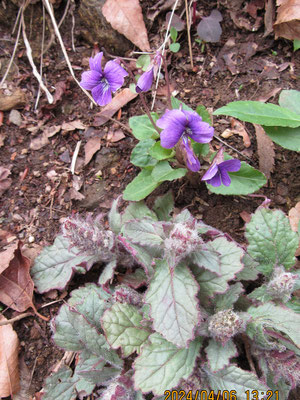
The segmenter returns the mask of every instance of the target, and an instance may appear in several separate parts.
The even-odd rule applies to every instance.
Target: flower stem
[[[168,108],[171,109],[172,109],[171,98],[171,94],[170,85],[169,76],[168,72],[166,59],[165,55],[162,56],[164,67],[165,73],[165,77],[167,89],[167,100]]]

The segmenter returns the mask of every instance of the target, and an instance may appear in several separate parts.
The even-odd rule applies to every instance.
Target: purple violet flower
[[[184,155],[187,167],[193,172],[197,172],[200,168],[200,163],[193,151],[191,144],[190,138],[199,143],[207,143],[211,141],[214,133],[214,128],[207,123],[202,121],[202,119],[196,112],[177,109],[167,110],[163,116],[156,122],[157,126],[163,129],[160,135],[161,142],[161,146],[165,148],[173,148],[182,138],[181,146],[184,151]]]
[[[91,91],[94,99],[100,106],[104,106],[110,102],[112,98],[112,93],[116,92],[124,83],[124,77],[129,74],[115,61],[108,61],[105,66],[103,72],[102,70],[101,63],[103,52],[99,52],[101,53],[96,54],[94,58],[89,58],[90,70],[82,73],[82,78],[80,84],[83,88]]]
[[[221,148],[215,157],[211,165],[203,176],[201,180],[205,181],[209,184],[215,187],[219,187],[222,183],[223,185],[228,186],[232,183],[228,172],[235,172],[239,170],[241,166],[241,162],[237,159],[233,159],[224,161],[223,148]]]
[[[151,88],[154,77],[156,77],[159,67],[161,63],[161,54],[158,52],[153,61],[149,66],[145,72],[141,75],[137,82],[136,88],[136,92],[138,93],[142,92],[146,92]]]

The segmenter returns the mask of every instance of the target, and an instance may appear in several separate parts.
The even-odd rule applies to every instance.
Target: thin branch
[[[239,154],[245,158],[250,162],[253,163],[253,161],[248,157],[235,148],[228,144],[217,136],[215,135],[214,134],[214,138],[221,142],[221,143],[229,148],[235,152]]]
[[[190,57],[191,66],[192,70],[194,68],[193,61],[192,46],[191,42],[190,29],[190,18],[188,5],[187,0],[185,0],[186,14],[187,27],[188,41]]]
[[[29,316],[34,316],[34,314],[29,312],[28,312],[21,314],[11,319],[7,320],[0,321],[0,326],[8,325],[9,324],[13,324],[13,323]]]

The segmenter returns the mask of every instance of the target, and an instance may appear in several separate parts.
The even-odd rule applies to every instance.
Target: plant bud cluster
[[[285,302],[289,300],[293,291],[294,285],[297,279],[298,279],[298,275],[287,272],[284,267],[280,266],[275,268],[272,278],[267,286],[267,291],[273,298],[281,300]]]
[[[224,345],[235,335],[245,330],[245,321],[236,313],[230,309],[226,310],[222,310],[210,317],[208,324],[208,329],[212,337],[216,340],[220,342]]]
[[[143,300],[142,295],[130,287],[121,285],[121,286],[116,287],[116,289],[113,295],[114,298],[116,302],[125,303],[131,304],[131,305],[139,307],[142,307],[143,304]]]

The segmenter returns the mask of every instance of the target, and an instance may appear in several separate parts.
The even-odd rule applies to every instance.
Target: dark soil
[[[44,74],[49,88],[60,82],[66,83],[62,94],[53,107],[49,106],[43,93],[36,112],[34,108],[38,86],[21,43],[15,61],[15,73],[8,78],[10,82],[26,91],[27,101],[25,107],[19,110],[22,116],[22,123],[19,127],[9,121],[9,111],[5,113],[0,132],[5,138],[0,151],[0,165],[11,169],[12,184],[0,199],[0,229],[9,232],[28,245],[38,244],[43,247],[52,243],[59,230],[61,220],[75,212],[107,213],[113,200],[119,196],[138,171],[130,162],[129,158],[136,141],[124,128],[125,139],[115,142],[107,140],[108,135],[123,128],[116,122],[110,121],[100,127],[93,126],[94,115],[100,110],[90,109],[90,102],[71,77],[58,44],[54,44],[44,57]],[[223,34],[220,42],[207,45],[203,54],[199,45],[193,40],[194,71],[190,69],[187,39],[185,32],[180,35],[181,50],[176,54],[168,55],[169,72],[172,88],[178,93],[177,97],[193,108],[201,104],[215,109],[235,100],[254,100],[271,95],[274,89],[299,89],[300,63],[300,51],[293,53],[291,42],[283,39],[275,41],[272,35],[263,37],[263,28],[251,33],[235,26],[226,9],[221,6]],[[178,182],[162,184],[146,201],[151,205],[155,196],[172,188],[178,209],[188,208],[197,218],[202,218],[204,222],[228,233],[240,242],[244,242],[244,222],[241,216],[242,212],[252,213],[263,201],[263,197],[238,196],[219,196],[209,193],[203,183],[195,185],[185,178]],[[21,352],[32,375],[30,390],[32,394],[40,390],[46,377],[64,353],[52,344],[49,324],[37,318],[30,317],[13,324],[21,343]],[[276,155],[275,166],[267,185],[257,193],[271,198],[271,207],[282,209],[285,213],[300,200],[298,176],[300,170],[298,154],[275,146]],[[82,38],[76,9],[74,15],[76,21],[74,35],[76,53],[72,53],[71,34],[71,14],[67,16],[61,28],[65,45],[77,77],[87,68],[87,61],[93,50]],[[30,150],[31,140],[41,134],[41,130],[33,133],[28,130],[29,126],[35,127],[43,121],[42,128],[69,122],[77,119],[87,126],[86,130],[61,131],[49,139],[49,144],[38,150]],[[80,201],[72,199],[73,176],[70,171],[70,161],[65,154],[71,158],[78,140],[82,140],[76,174],[82,181],[80,192],[86,197]],[[254,129],[247,125],[252,146],[246,149],[240,136],[234,135],[225,141],[253,159],[253,166],[258,168],[258,159]],[[101,149],[86,166],[82,166],[85,144],[90,136],[101,136]],[[11,29],[0,25],[1,38],[0,43],[0,58],[8,59],[13,50],[14,41],[10,35]],[[152,25],[148,22],[150,44],[162,43],[165,32],[162,28],[164,20],[164,12]],[[120,122],[127,125],[129,116],[143,114],[142,105],[138,97],[123,108],[118,118]],[[225,44],[231,37],[234,41],[231,72],[221,57]],[[208,15],[211,9],[216,8],[216,2],[198,1],[197,8],[202,15]],[[60,299],[61,293],[51,293],[51,297],[36,295],[36,304],[41,305]],[[228,119],[216,118],[213,124],[220,135],[229,125]],[[61,304],[60,301],[39,311],[52,318]],[[159,113],[166,107],[166,98],[159,95],[156,108]],[[92,273],[76,279],[76,286],[93,277]],[[146,14],[148,6],[155,4],[155,0],[142,2]],[[57,18],[64,11],[62,6],[56,10]],[[278,104],[278,95],[267,100]],[[250,57],[248,52],[254,45],[256,49]],[[4,314],[8,318],[13,317],[8,309]],[[220,145],[215,140],[212,144],[215,149]],[[146,97],[151,102],[151,92]]]

